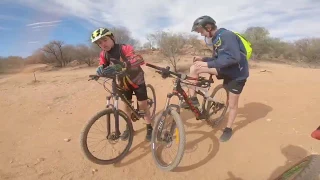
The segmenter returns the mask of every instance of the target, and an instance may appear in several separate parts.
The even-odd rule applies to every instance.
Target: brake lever
[[[99,78],[99,76],[93,75],[89,75],[90,79],[87,80],[89,81],[94,80],[98,80]]]

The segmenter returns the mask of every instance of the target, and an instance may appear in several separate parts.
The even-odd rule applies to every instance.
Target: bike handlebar
[[[180,73],[178,73],[170,71],[170,67],[168,66],[165,68],[161,67],[148,63],[146,63],[146,66],[148,66],[152,68],[156,69],[160,71],[159,73],[161,74],[163,78],[169,77],[169,76],[173,75],[181,79],[186,80],[196,80],[198,81],[196,85],[197,86],[208,86],[208,82],[209,84],[214,82],[211,74],[209,80],[204,77],[199,76],[198,78],[193,77]]]
[[[171,68],[168,66],[165,68],[157,66],[152,64],[146,63],[147,64],[145,65],[158,70],[162,72],[160,73],[167,75],[171,75],[169,74],[177,76],[178,78],[185,79],[181,76],[183,76],[183,74],[177,73],[174,72],[169,70]],[[187,78],[187,77],[188,76],[184,77]]]
[[[127,72],[124,71],[120,71],[122,72],[116,72],[111,75],[105,76],[93,75],[89,75],[90,80],[89,78],[88,81],[93,80],[97,80],[101,77],[106,78],[113,79],[120,75],[123,75]]]

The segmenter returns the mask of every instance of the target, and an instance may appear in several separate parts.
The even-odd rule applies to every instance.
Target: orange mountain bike
[[[190,77],[186,75],[169,71],[170,67],[164,68],[147,63],[146,66],[153,68],[157,70],[157,72],[161,74],[163,78],[176,76],[174,83],[173,91],[167,94],[167,98],[164,110],[154,121],[154,128],[151,141],[151,146],[152,154],[157,166],[161,169],[166,171],[170,171],[174,169],[180,162],[183,156],[185,148],[185,132],[183,123],[180,116],[180,107],[183,100],[188,104],[189,108],[194,114],[197,120],[206,120],[209,124],[213,126],[218,124],[224,117],[226,113],[228,106],[226,103],[221,103],[215,100],[215,94],[220,90],[225,91],[228,99],[228,94],[226,89],[221,85],[217,85],[210,96],[208,92],[212,83],[214,83],[211,75],[209,79],[202,77],[196,78]],[[202,108],[200,109],[191,104],[191,102],[186,93],[180,84],[184,84],[192,86],[196,86],[198,89],[196,93],[203,97]],[[175,142],[178,146],[178,151],[176,154],[174,159],[170,162],[166,163],[161,154],[163,149],[171,147]],[[222,114],[214,121],[208,120],[211,116],[222,110]],[[170,103],[170,99],[174,96],[177,96],[179,99],[179,105],[173,104]],[[173,118],[172,125],[170,123],[167,131],[165,128],[169,122],[165,119],[169,117]],[[183,80],[195,80],[198,82],[195,84],[186,82]]]

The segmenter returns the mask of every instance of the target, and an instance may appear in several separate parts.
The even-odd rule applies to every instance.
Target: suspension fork
[[[119,116],[118,105],[119,97],[117,94],[115,97],[114,106],[115,114],[114,112],[115,116],[115,126],[116,136],[120,135],[119,124]]]
[[[110,124],[110,114],[107,114],[107,118],[106,116],[107,120],[106,118],[107,124],[107,137],[110,137],[110,131],[111,131],[110,127],[111,129]],[[111,96],[107,96],[107,101],[106,108],[109,108],[111,106],[112,109],[114,107],[112,106],[114,105],[110,104],[110,99],[113,97]]]
[[[183,99],[183,98],[178,92],[174,91],[175,92],[169,93],[168,92],[165,105],[164,109],[166,110],[169,106],[172,106],[177,108],[177,112],[180,113],[180,106]],[[176,105],[170,104],[170,101],[173,96],[177,96],[179,99],[179,105]]]
[[[119,124],[119,114],[118,107],[119,95],[117,94],[116,81],[117,80],[113,79],[112,86],[112,91],[111,95],[107,97],[107,108],[112,108],[114,112],[115,122],[115,132],[117,137],[121,136],[120,135]],[[110,115],[107,116],[109,116],[107,120],[107,124],[108,136],[110,135]],[[113,98],[113,104],[110,103],[110,99]]]

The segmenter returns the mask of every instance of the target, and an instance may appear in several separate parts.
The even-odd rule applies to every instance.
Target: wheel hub
[[[115,132],[113,132],[108,136],[106,137],[110,143],[114,143],[119,142],[117,140],[119,139],[120,135]]]

